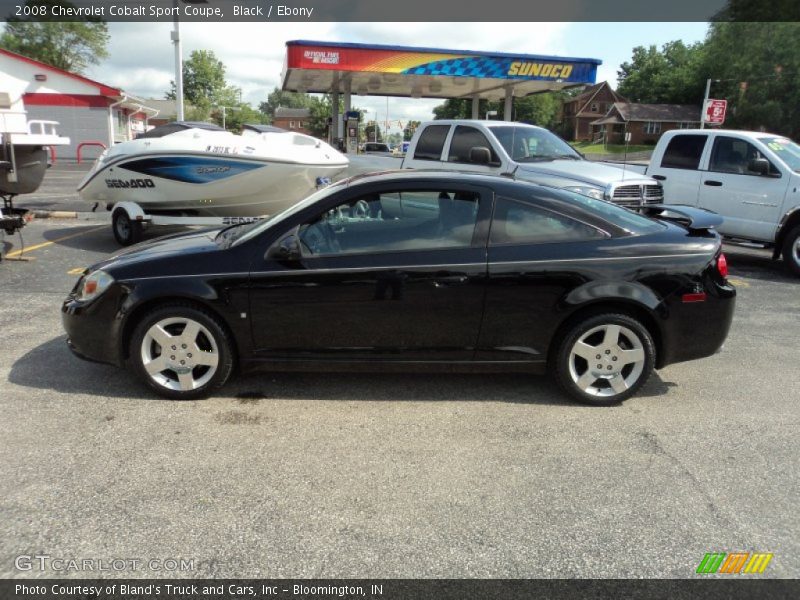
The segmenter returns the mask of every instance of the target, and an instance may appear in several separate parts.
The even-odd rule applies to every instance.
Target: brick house
[[[591,125],[594,138],[609,143],[625,143],[625,132],[630,133],[629,144],[655,144],[663,133],[670,130],[682,128],[695,128],[700,126],[701,110],[699,106],[670,104],[647,104],[616,102],[611,106],[606,115],[592,122]]]
[[[580,94],[564,102],[562,106],[562,122],[564,126],[564,131],[567,137],[576,141],[590,141],[592,137],[592,122],[606,115],[611,107],[618,102],[628,102],[625,98],[613,90],[607,82],[601,82],[587,88]]]
[[[312,135],[308,127],[311,116],[310,109],[304,108],[287,108],[278,106],[274,112],[272,125],[287,130]]]

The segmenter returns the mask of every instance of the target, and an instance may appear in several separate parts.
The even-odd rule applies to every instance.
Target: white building
[[[148,119],[158,115],[158,110],[147,106],[144,101],[124,91],[0,48],[0,91],[10,94],[12,104],[18,106],[20,98],[29,118],[59,121],[58,133],[71,138],[70,146],[59,147],[57,159],[76,160],[79,145],[89,142],[100,142],[106,147],[116,143],[133,139],[137,133],[146,131]],[[84,155],[87,159],[98,155],[100,149],[88,147]]]

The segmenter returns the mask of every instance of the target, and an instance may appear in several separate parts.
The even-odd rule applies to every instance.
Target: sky
[[[280,82],[280,73],[284,62],[286,41],[295,39],[435,47],[447,49],[554,55],[601,59],[603,63],[598,69],[597,82],[607,80],[615,87],[618,65],[630,59],[634,46],[655,44],[659,47],[666,42],[680,39],[689,44],[704,39],[707,29],[705,23],[389,23],[181,23],[181,33],[184,59],[195,49],[211,49],[225,64],[228,83],[241,88],[244,100],[257,107]],[[171,23],[110,23],[109,57],[86,72],[87,76],[144,98],[163,98],[174,76],[174,51],[170,39]],[[436,99],[393,99],[389,99],[389,119],[394,120],[427,120],[432,118],[432,108],[443,101]],[[386,120],[386,99],[381,97],[355,96],[352,104],[377,115],[379,121]]]

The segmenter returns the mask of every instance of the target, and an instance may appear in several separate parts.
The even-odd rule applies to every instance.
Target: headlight
[[[571,186],[563,188],[563,189],[596,199],[600,200],[604,200],[604,194],[603,190],[590,186]]]
[[[97,270],[82,279],[82,281],[77,292],[77,298],[81,301],[89,301],[101,295],[114,281],[112,276],[101,270]]]

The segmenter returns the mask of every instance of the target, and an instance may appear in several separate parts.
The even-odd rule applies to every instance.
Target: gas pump
[[[359,111],[350,111],[345,114],[346,120],[346,126],[345,130],[346,134],[346,152],[354,154],[358,152],[358,137],[360,116],[361,116]]]

